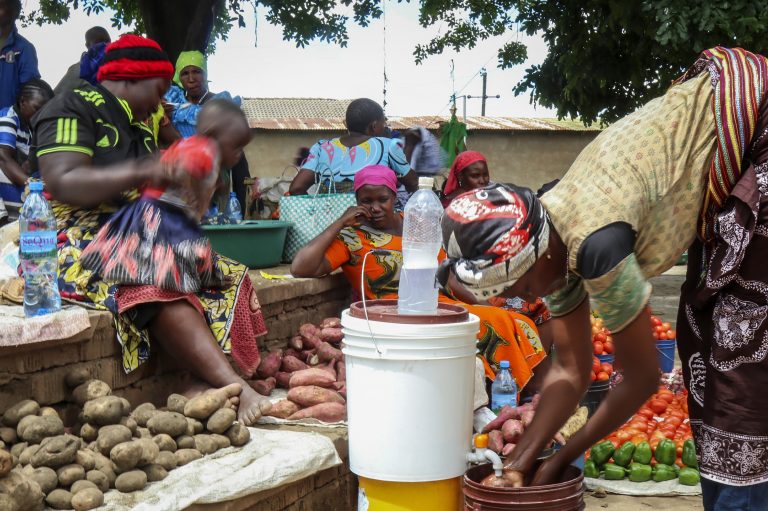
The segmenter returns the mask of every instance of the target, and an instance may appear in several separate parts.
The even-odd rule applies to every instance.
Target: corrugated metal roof
[[[249,120],[264,119],[281,119],[286,118],[309,119],[318,118],[343,119],[349,104],[353,100],[344,100],[320,98],[243,98],[242,103],[242,108]]]

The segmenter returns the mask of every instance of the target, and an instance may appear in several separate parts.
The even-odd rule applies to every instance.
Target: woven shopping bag
[[[287,263],[291,262],[296,253],[335,221],[350,207],[356,205],[355,195],[351,193],[333,193],[327,194],[287,196],[281,197],[279,207],[280,219],[294,223],[288,230],[283,256],[283,261]]]

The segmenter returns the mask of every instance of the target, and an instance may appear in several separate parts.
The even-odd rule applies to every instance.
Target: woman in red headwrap
[[[397,299],[400,270],[403,263],[402,252],[403,215],[395,211],[397,180],[394,172],[387,167],[375,165],[363,168],[355,174],[353,183],[358,205],[348,209],[346,213],[296,254],[291,267],[292,275],[299,277],[319,277],[341,268],[356,293],[360,290],[361,280],[365,283],[364,291],[366,299]],[[486,376],[492,380],[498,370],[500,360],[509,360],[512,372],[520,389],[527,385],[533,374],[533,369],[547,357],[534,324],[528,317],[494,307],[461,303],[481,319],[481,329],[478,335],[479,355],[484,364]],[[444,295],[439,296],[440,302],[459,303]],[[440,259],[446,255],[441,251]]]
[[[462,193],[486,186],[490,183],[490,178],[487,161],[482,153],[475,151],[465,151],[458,154],[452,165],[443,190],[444,197],[443,202],[444,207],[447,207],[454,198]]]
[[[246,425],[254,422],[268,403],[245,383],[228,362],[223,351],[230,351],[245,374],[254,370],[259,361],[254,339],[265,332],[263,319],[245,267],[224,257],[216,257],[211,275],[220,273],[228,277],[216,287],[209,281],[196,292],[184,286],[171,287],[163,274],[177,274],[179,260],[169,245],[161,246],[150,264],[128,244],[110,258],[110,264],[138,274],[152,268],[155,272],[151,279],[137,278],[133,286],[115,284],[84,268],[80,262],[84,250],[119,208],[138,199],[140,189],[146,186],[162,190],[189,178],[182,165],[171,165],[152,156],[157,149],[152,131],[143,122],[156,108],[169,85],[174,72],[172,64],[156,42],[136,35],[124,35],[108,47],[95,86],[86,86],[64,93],[50,101],[34,120],[34,155],[59,225],[59,286],[63,299],[113,313],[125,371],[132,371],[150,357],[150,340],[160,342],[164,348],[204,382],[195,389],[184,389],[191,392],[207,387],[224,387],[231,405],[239,404],[238,416]],[[245,117],[229,122],[217,139],[221,154],[236,154],[229,142],[247,143],[249,132]],[[172,237],[174,229],[165,232]]]

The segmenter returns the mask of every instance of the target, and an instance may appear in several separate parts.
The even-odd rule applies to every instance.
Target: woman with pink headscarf
[[[366,299],[397,299],[400,270],[403,264],[402,249],[403,215],[395,211],[397,180],[395,173],[388,167],[375,165],[363,168],[354,175],[354,183],[357,205],[350,208],[334,223],[298,252],[292,263],[291,272],[295,277],[319,277],[341,268],[354,290],[359,295],[361,281],[366,284],[363,290]],[[461,303],[441,294],[439,300],[446,303],[458,303],[481,318],[481,329],[477,338],[479,355],[484,364],[486,376],[492,381],[502,360],[509,360],[512,373],[521,389],[531,380],[533,370],[546,356],[534,322],[525,316],[495,307]],[[446,255],[441,251],[439,258],[443,259]]]
[[[451,167],[448,178],[445,184],[443,192],[444,196],[443,202],[443,206],[447,207],[454,198],[463,193],[486,186],[490,183],[490,177],[486,158],[482,153],[475,151],[465,151],[458,154]]]

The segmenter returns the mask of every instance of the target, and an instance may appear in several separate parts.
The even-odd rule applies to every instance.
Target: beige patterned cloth
[[[715,150],[715,122],[711,107],[712,91],[709,75],[705,74],[678,86],[607,128],[583,150],[560,183],[541,199],[557,231],[565,242],[569,252],[568,268],[576,277],[567,288],[547,298],[554,316],[571,312],[588,292],[611,330],[619,331],[635,318],[645,306],[650,295],[648,279],[669,269],[694,240],[698,216],[703,200],[708,169]],[[637,234],[634,252],[607,274],[596,279],[583,281],[578,277],[577,258],[582,242],[592,233],[616,221],[630,224]]]

